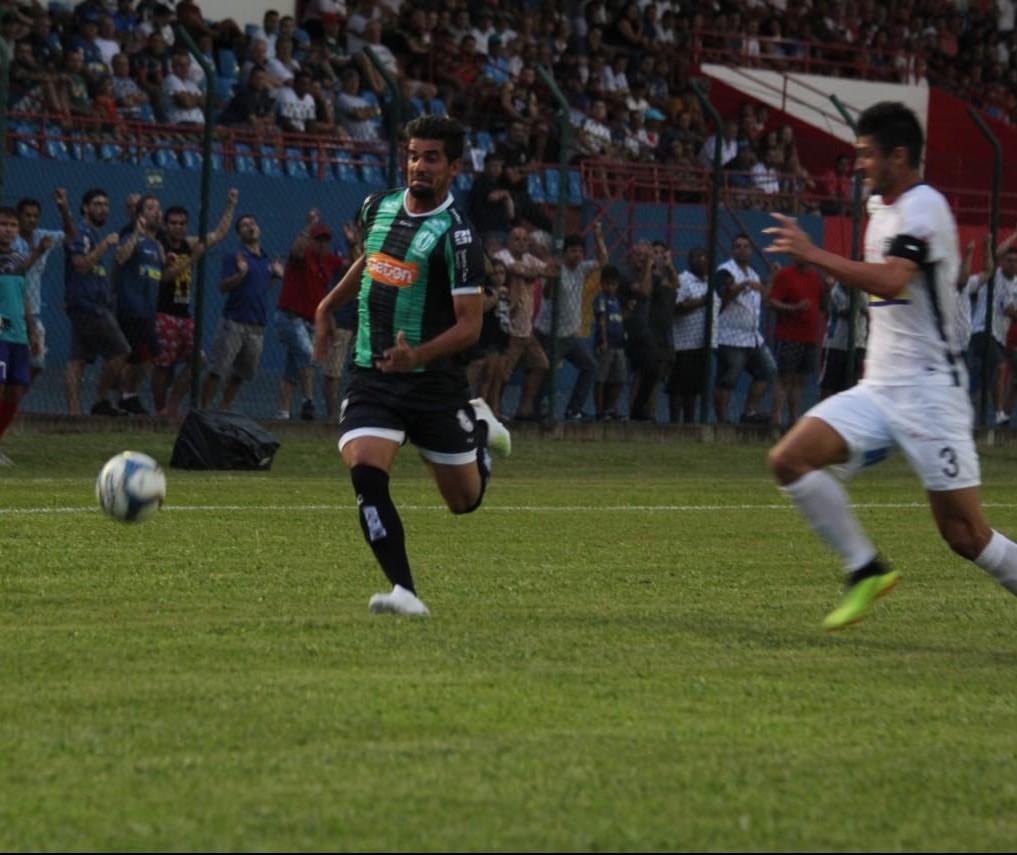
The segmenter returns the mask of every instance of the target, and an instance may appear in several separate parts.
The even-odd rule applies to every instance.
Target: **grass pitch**
[[[919,485],[898,458],[854,480],[849,488],[864,524],[904,582],[859,626],[824,636],[819,621],[839,600],[840,568],[770,482],[763,445],[516,440],[512,459],[499,461],[484,508],[467,517],[449,515],[411,449],[402,451],[393,479],[419,590],[433,617],[419,620],[368,614],[367,598],[386,587],[357,525],[351,489],[331,439],[285,437],[270,473],[168,471],[168,505],[156,519],[133,527],[105,519],[94,501],[94,477],[106,457],[130,447],[168,463],[173,436],[149,433],[108,435],[16,434],[4,442],[17,465],[0,473],[0,851],[492,851],[1013,851],[1017,822],[1017,602],[939,541]],[[994,449],[983,452],[984,497],[993,526],[1017,536],[1017,451]]]

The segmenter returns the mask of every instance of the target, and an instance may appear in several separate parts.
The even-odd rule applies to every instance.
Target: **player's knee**
[[[479,508],[482,503],[483,497],[483,492],[478,493],[460,494],[454,497],[446,497],[447,506],[454,515],[461,515],[470,513]]]
[[[785,486],[792,483],[805,474],[805,470],[796,456],[789,452],[785,444],[779,443],[769,451],[767,458],[767,464],[770,471],[778,483]]]

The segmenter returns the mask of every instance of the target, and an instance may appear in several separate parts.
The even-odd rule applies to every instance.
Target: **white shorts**
[[[926,490],[940,492],[972,487],[980,484],[979,460],[973,436],[973,413],[966,388],[951,386],[907,386],[897,387],[875,386],[862,381],[854,387],[823,400],[805,414],[821,419],[837,431],[848,444],[850,460],[838,469],[843,478],[849,477],[861,469],[884,460],[893,445],[900,449]]]

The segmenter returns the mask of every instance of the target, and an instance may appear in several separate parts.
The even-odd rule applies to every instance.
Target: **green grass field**
[[[855,480],[850,488],[861,518],[904,582],[863,624],[826,636],[818,625],[840,597],[840,568],[770,482],[763,445],[517,440],[512,459],[499,462],[485,506],[471,517],[449,515],[411,449],[403,450],[393,480],[421,596],[432,610],[429,620],[371,615],[366,600],[386,585],[360,533],[349,484],[331,439],[285,436],[270,473],[168,471],[168,506],[155,520],[131,527],[109,521],[96,508],[93,480],[104,459],[131,447],[168,462],[174,436],[157,433],[70,435],[25,432],[4,441],[17,466],[0,474],[0,851],[414,851],[873,851],[1011,852],[1017,836],[1017,602],[939,542],[919,485],[898,459]],[[983,452],[984,497],[994,526],[1017,535],[1017,449]]]

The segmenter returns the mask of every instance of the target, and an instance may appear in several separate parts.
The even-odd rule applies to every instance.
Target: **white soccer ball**
[[[100,471],[96,483],[96,494],[101,508],[113,519],[124,522],[140,522],[153,516],[162,506],[166,493],[166,480],[164,472],[153,458],[140,452],[125,451],[109,459]]]

